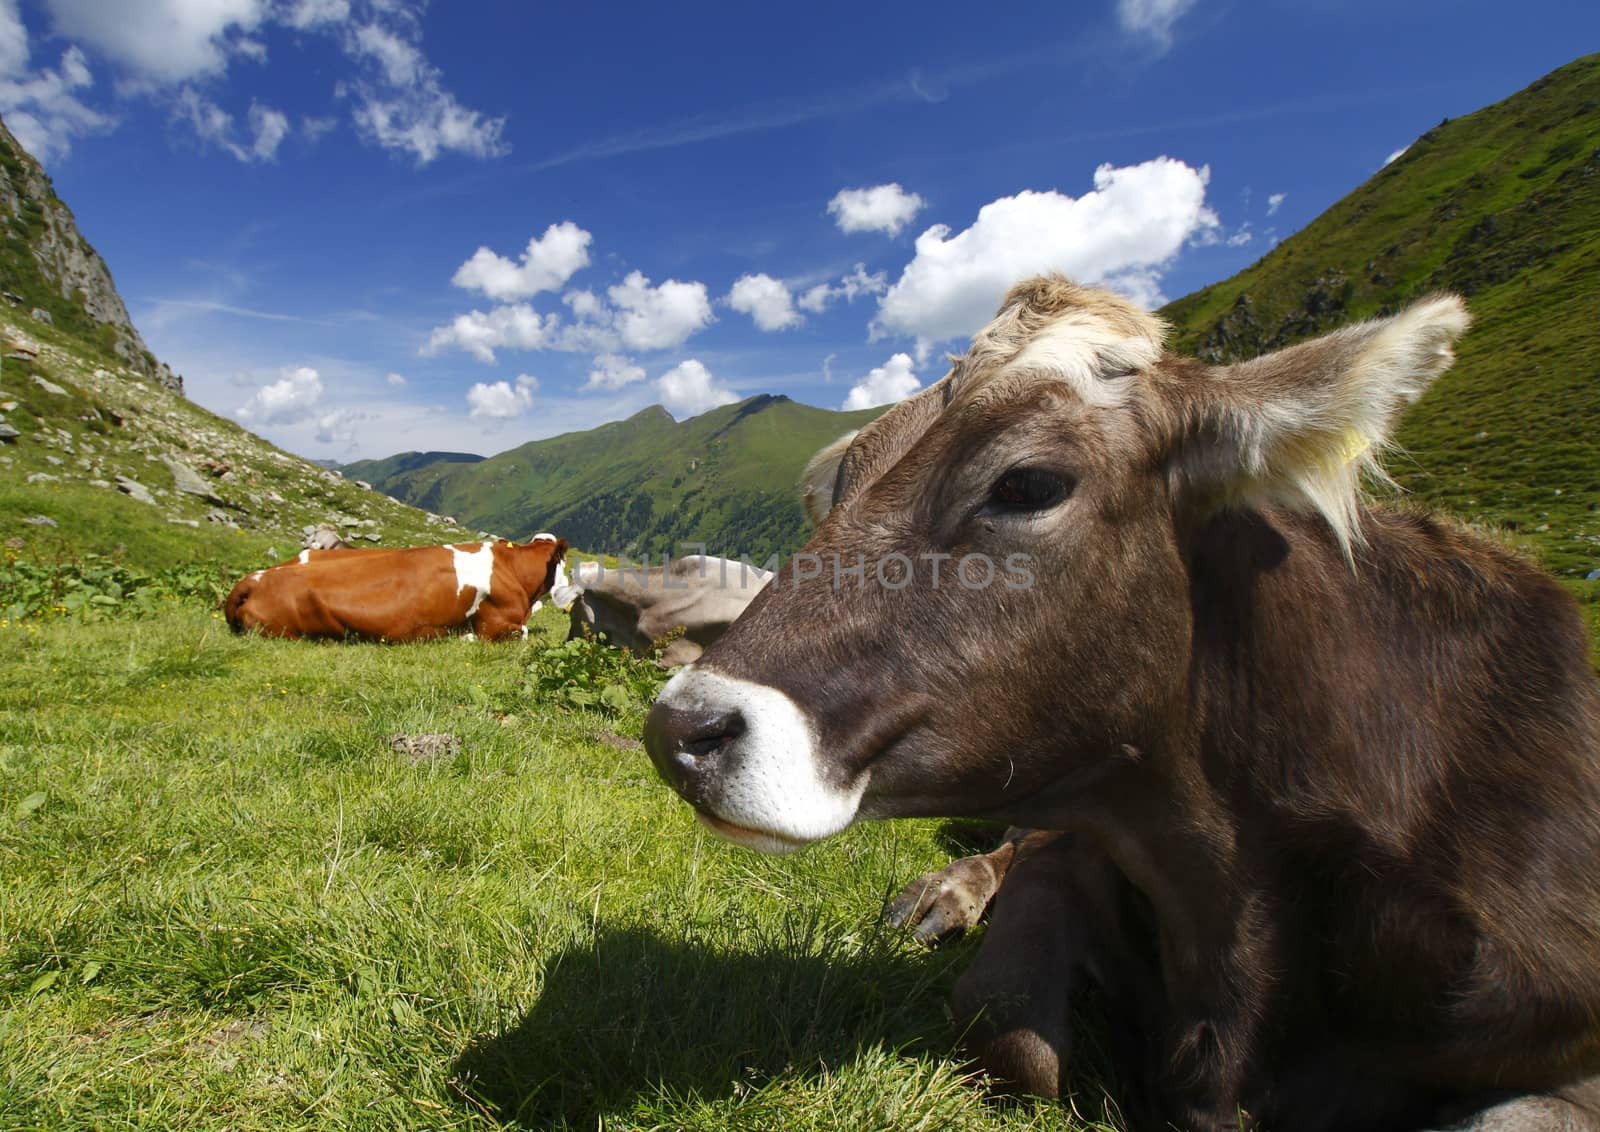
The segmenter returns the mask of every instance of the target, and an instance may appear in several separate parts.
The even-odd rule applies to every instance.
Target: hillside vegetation
[[[1162,313],[1175,323],[1177,348],[1216,361],[1239,360],[1377,314],[1389,313],[1430,291],[1451,290],[1466,295],[1475,325],[1459,346],[1457,364],[1405,415],[1397,436],[1402,451],[1386,462],[1397,481],[1419,500],[1515,534],[1551,568],[1570,578],[1600,567],[1600,56],[1588,56],[1560,69],[1500,103],[1427,131],[1404,154],[1244,272],[1171,303]]]
[[[532,442],[480,462],[467,463],[441,454],[432,461],[416,453],[347,465],[342,471],[411,504],[520,537],[550,529],[585,549],[633,555],[679,553],[683,542],[703,542],[714,554],[747,554],[764,562],[771,553],[791,553],[805,541],[806,530],[795,487],[803,465],[818,448],[877,417],[883,409],[843,413],[803,405],[781,396],[761,395],[678,423],[659,405],[595,429]]]

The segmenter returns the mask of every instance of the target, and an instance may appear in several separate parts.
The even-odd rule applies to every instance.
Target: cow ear
[[[1459,297],[1446,294],[1426,298],[1392,317],[1370,321],[1240,364],[1184,374],[1177,371],[1163,398],[1176,416],[1178,441],[1171,467],[1177,490],[1199,507],[1272,505],[1322,513],[1347,553],[1360,536],[1356,517],[1362,473],[1387,479],[1377,461],[1401,410],[1417,398],[1453,361],[1452,343],[1467,329],[1471,318]]]
[[[804,468],[799,485],[803,505],[807,520],[813,526],[819,525],[833,506],[836,485],[844,457],[857,434],[858,430],[843,435],[813,455]]]

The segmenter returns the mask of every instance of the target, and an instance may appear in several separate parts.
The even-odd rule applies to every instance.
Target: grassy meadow
[[[205,602],[171,597],[148,616],[28,618],[0,630],[0,1128],[157,1129],[598,1127],[609,1128],[979,1129],[1099,1127],[1107,1102],[1091,1079],[1069,1105],[994,1100],[966,1076],[943,1004],[973,942],[929,952],[877,923],[887,894],[960,848],[940,823],[873,824],[790,858],[770,858],[729,846],[700,829],[636,747],[645,701],[635,688],[617,711],[563,709],[538,683],[547,650],[564,636],[562,616],[546,608],[526,644],[328,645],[234,637]],[[456,742],[438,751],[395,751],[391,738],[446,733]]]

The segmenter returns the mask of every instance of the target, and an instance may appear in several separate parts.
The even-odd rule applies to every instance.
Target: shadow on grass
[[[960,946],[932,954],[910,951],[888,936],[841,946],[822,936],[826,927],[786,925],[753,950],[732,953],[697,938],[668,938],[637,926],[605,932],[590,946],[569,950],[550,961],[537,1005],[509,1029],[473,1042],[454,1064],[453,1088],[502,1121],[525,1126],[596,1126],[599,1117],[628,1111],[652,1097],[718,1099],[742,1094],[777,1076],[836,1070],[869,1048],[951,1050],[956,1037],[942,1007],[950,984],[967,956]]]

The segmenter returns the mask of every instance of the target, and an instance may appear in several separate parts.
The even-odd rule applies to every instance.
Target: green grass
[[[542,611],[526,645],[321,646],[232,636],[210,610],[182,601],[155,617],[86,624],[29,621],[0,630],[0,1083],[0,1128],[489,1128],[502,1125],[631,1128],[1084,1129],[1068,1105],[1000,1103],[968,1079],[943,1002],[973,943],[927,952],[877,924],[879,907],[897,885],[948,859],[952,847],[935,822],[868,825],[793,857],[766,858],[705,834],[627,740],[642,724],[642,699],[615,715],[567,711],[529,699],[530,665],[565,629],[555,610]],[[392,734],[454,734],[456,752],[418,765],[389,748]],[[1103,1094],[1087,1079],[1076,1106],[1098,1119]]]

